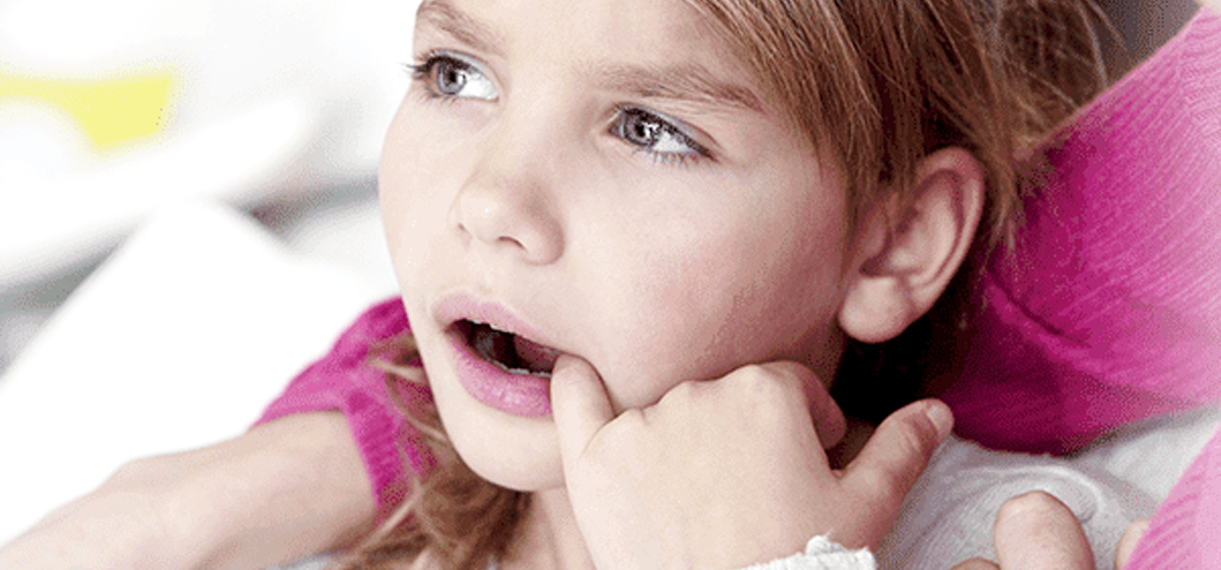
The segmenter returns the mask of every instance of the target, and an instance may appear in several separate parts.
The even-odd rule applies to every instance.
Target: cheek
[[[777,214],[764,221],[749,217],[716,223],[690,223],[667,232],[643,233],[635,246],[618,253],[607,251],[598,257],[618,271],[601,275],[598,314],[604,315],[615,335],[605,341],[608,366],[603,371],[613,399],[624,408],[651,404],[680,381],[718,378],[743,365],[780,359],[812,363],[824,358],[836,306],[839,253],[834,228],[798,222],[796,217]]]
[[[427,257],[440,246],[447,222],[447,214],[456,192],[470,168],[470,138],[465,130],[448,121],[443,121],[408,95],[390,127],[385,140],[379,172],[379,197],[384,229],[394,268],[401,284],[415,282],[410,276],[417,275],[432,263]],[[447,132],[446,136],[437,141],[436,132]]]

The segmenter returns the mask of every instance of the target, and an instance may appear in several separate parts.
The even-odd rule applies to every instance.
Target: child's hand
[[[939,402],[917,402],[897,412],[884,422],[856,460],[840,473],[830,469],[810,409],[831,410],[842,426],[842,415],[808,368],[786,361],[742,368],[717,381],[680,383],[655,405],[614,416],[601,380],[586,362],[567,356],[556,363],[552,380],[552,403],[564,465],[567,491],[587,546],[598,568],[736,568],[797,554],[812,537],[825,534],[846,547],[875,546],[892,525],[900,503],[952,425],[949,409]]]

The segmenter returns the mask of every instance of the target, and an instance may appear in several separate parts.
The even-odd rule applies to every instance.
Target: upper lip
[[[444,297],[433,306],[433,318],[447,330],[458,321],[467,320],[485,324],[497,330],[523,337],[537,344],[554,348],[554,344],[549,339],[510,310],[495,302],[483,301],[469,294],[452,294]]]

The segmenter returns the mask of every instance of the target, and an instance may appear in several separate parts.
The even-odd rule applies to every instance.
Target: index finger
[[[614,412],[603,384],[597,373],[589,363],[575,356],[563,355],[554,364],[551,381],[551,402],[553,417],[556,425],[562,460],[566,469],[579,457],[599,430],[614,418]]]

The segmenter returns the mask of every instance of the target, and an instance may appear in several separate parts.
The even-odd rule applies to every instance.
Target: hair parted
[[[1107,85],[1096,29],[1107,21],[1090,0],[857,0],[683,0],[711,23],[790,121],[823,152],[830,152],[843,168],[852,227],[877,200],[897,198],[902,205],[914,199],[912,184],[920,159],[939,148],[959,146],[972,152],[988,173],[984,220],[975,243],[976,253],[1011,244],[1026,183],[1034,178],[1033,144]],[[480,569],[505,556],[529,504],[529,495],[499,487],[480,478],[464,465],[448,441],[436,411],[395,398],[410,423],[420,429],[437,459],[437,470],[416,479],[406,500],[382,526],[344,559],[343,568],[408,568]],[[967,261],[933,310],[896,339],[879,345],[850,344],[838,376],[852,375],[854,382],[835,382],[835,398],[848,413],[876,421],[919,395],[923,385],[953,348],[973,301],[973,283],[980,268]],[[371,352],[372,365],[383,369],[392,395],[402,380],[425,383],[414,341],[405,335]]]

